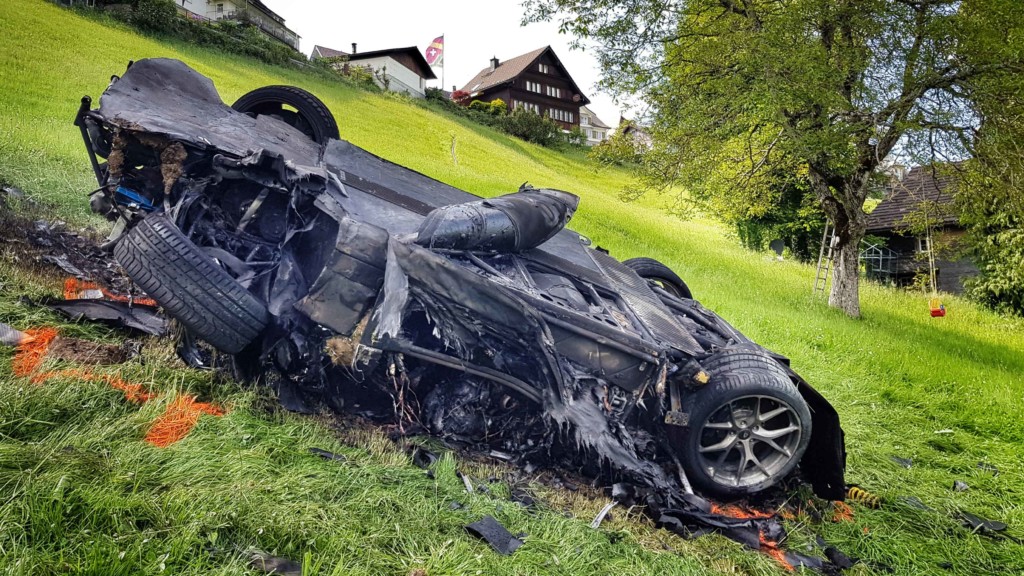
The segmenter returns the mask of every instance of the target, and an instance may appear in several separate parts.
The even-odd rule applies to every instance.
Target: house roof
[[[268,7],[260,0],[247,0],[246,5],[255,7],[269,16],[283,25],[284,19],[279,15]]]
[[[544,54],[549,52],[552,59],[561,70],[573,88],[573,91],[581,96],[580,104],[587,104],[591,101],[584,95],[549,45],[500,63],[493,71],[489,65],[476,74],[461,90],[472,93],[485,91],[503,84],[511,83],[517,77],[525,71]]]
[[[905,229],[909,223],[907,219],[922,203],[929,202],[942,206],[950,206],[954,200],[953,177],[947,171],[931,166],[919,166],[911,169],[903,179],[888,186],[886,198],[869,214],[867,232],[880,232]],[[940,215],[941,225],[958,224],[958,218],[951,213]]]
[[[399,48],[362,52],[347,55],[350,63],[372,58],[405,55],[409,56],[418,69],[412,70],[425,79],[435,79],[437,78],[421,52],[415,45],[409,47]]]
[[[611,128],[606,124],[591,110],[587,106],[582,106],[580,112],[582,114],[586,114],[590,116],[591,120],[591,126],[599,128]]]
[[[330,58],[348,56],[348,53],[323,46],[315,45],[310,57],[311,59],[320,58]]]

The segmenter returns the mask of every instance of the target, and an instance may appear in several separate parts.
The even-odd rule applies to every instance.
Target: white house
[[[236,20],[249,22],[257,27],[267,35],[297,50],[298,50],[300,36],[286,26],[283,18],[271,10],[260,0],[173,0],[179,10],[185,17],[208,21],[222,20]]]
[[[381,88],[396,92],[403,92],[411,96],[421,98],[425,97],[426,80],[437,79],[418,47],[413,46],[402,48],[380,50],[358,53],[357,45],[352,43],[352,53],[348,54],[337,50],[319,46],[314,47],[311,58],[344,56],[347,61],[340,66],[351,67],[364,67],[370,69],[373,74],[374,80]]]
[[[580,127],[586,138],[585,145],[590,146],[594,146],[608,139],[610,127],[606,124],[591,110],[585,106],[580,107]]]

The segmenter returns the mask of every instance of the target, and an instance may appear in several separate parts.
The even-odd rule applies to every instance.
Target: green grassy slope
[[[958,526],[954,514],[963,509],[1008,522],[1014,535],[1024,537],[1024,467],[1018,454],[1024,439],[1024,327],[957,299],[947,298],[948,317],[930,319],[926,297],[865,284],[862,291],[863,320],[849,320],[811,295],[813,269],[741,250],[712,222],[678,220],[658,210],[654,199],[625,205],[615,195],[629,177],[616,170],[598,171],[579,154],[559,154],[430,112],[393,96],[377,95],[177,43],[158,42],[83,19],[38,0],[6,0],[0,8],[0,177],[20,186],[70,221],[86,221],[85,195],[92,183],[80,138],[70,123],[81,94],[99,95],[109,74],[122,72],[126,60],[155,56],[179,57],[213,79],[227,102],[255,87],[270,84],[297,84],[321,96],[338,116],[342,137],[375,153],[465,189],[487,195],[513,190],[523,181],[574,191],[584,200],[571,225],[620,258],[645,255],[667,262],[688,282],[696,297],[756,340],[793,358],[793,365],[839,409],[847,434],[850,479],[880,494],[889,503],[879,511],[858,508],[854,523],[795,523],[794,543],[809,542],[818,533],[853,555],[890,565],[900,574],[1024,573],[1024,552],[1019,545],[972,534]],[[156,572],[161,559],[178,573],[243,573],[235,547],[258,546],[298,558],[308,552],[324,573],[402,574],[426,566],[430,574],[489,573],[772,573],[772,563],[713,538],[686,543],[621,519],[612,526],[630,534],[617,543],[555,513],[531,517],[505,506],[498,514],[513,530],[530,532],[529,545],[510,559],[499,559],[462,534],[460,524],[479,511],[496,512],[497,501],[473,495],[468,513],[447,510],[461,485],[448,474],[433,483],[384,445],[342,447],[324,438],[325,428],[297,417],[266,416],[253,396],[231,385],[214,386],[206,375],[181,370],[169,355],[132,375],[158,388],[200,391],[236,407],[226,418],[204,420],[193,436],[170,450],[139,448],[139,437],[158,407],[126,408],[115,394],[73,381],[36,388],[10,378],[5,360],[0,366],[0,495],[0,565],[11,573],[105,572],[99,569],[127,550],[115,573]],[[41,291],[39,277],[20,273],[10,252],[0,259],[0,320],[22,325],[44,320],[15,300],[22,291]],[[307,457],[301,451],[312,445],[345,451],[355,464],[339,467]],[[934,510],[918,511],[900,503],[912,494]],[[910,470],[891,462],[893,455],[914,459]],[[968,482],[969,492],[950,491],[954,478]],[[977,467],[981,461],[998,467],[998,476]],[[593,503],[574,502],[576,512],[592,511]],[[453,133],[457,143],[457,166],[449,154]],[[683,554],[660,551],[659,540]]]

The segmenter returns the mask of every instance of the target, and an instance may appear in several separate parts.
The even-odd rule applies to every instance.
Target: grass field
[[[255,87],[271,84],[297,84],[323,97],[339,120],[342,137],[379,155],[478,194],[489,195],[514,190],[524,181],[574,191],[583,199],[571,226],[621,258],[647,254],[677,269],[701,301],[759,342],[791,357],[794,367],[838,407],[849,449],[848,479],[883,496],[886,505],[875,511],[856,505],[853,522],[820,522],[802,516],[789,523],[793,546],[802,549],[818,535],[851,555],[891,567],[899,574],[1024,574],[1024,548],[1010,540],[993,540],[960,527],[955,515],[964,510],[1009,523],[1011,535],[1024,538],[1024,467],[1020,455],[1024,439],[1024,325],[948,297],[948,317],[932,320],[925,296],[866,284],[862,291],[863,320],[849,320],[810,294],[814,269],[742,250],[714,222],[677,220],[660,209],[656,197],[627,205],[616,197],[629,175],[595,167],[581,154],[549,151],[431,111],[397,97],[373,94],[302,74],[98,24],[38,0],[6,0],[0,7],[0,179],[19,186],[42,205],[45,216],[93,226],[84,197],[94,184],[72,117],[83,94],[100,95],[110,75],[123,71],[126,61],[155,56],[179,57],[213,79],[227,102]],[[686,542],[652,527],[633,510],[594,532],[587,525],[604,500],[534,485],[549,506],[533,515],[505,501],[498,483],[491,494],[466,494],[452,469],[469,467],[480,480],[504,470],[445,457],[432,480],[378,431],[333,431],[326,422],[271,411],[261,393],[211,379],[209,374],[183,369],[163,343],[153,342],[146,348],[146,364],[121,367],[121,375],[161,393],[161,399],[136,407],[103,384],[64,379],[36,386],[11,375],[8,349],[0,348],[0,568],[10,574],[246,574],[244,551],[253,547],[305,562],[309,574],[459,574],[780,574],[775,562],[714,536]],[[20,260],[14,247],[0,247],[0,322],[23,326],[58,323],[57,318],[20,303],[19,296],[57,292],[60,278]],[[188,438],[164,450],[143,444],[140,439],[175,390],[199,394],[231,408],[226,417],[205,417]],[[500,557],[464,533],[462,526],[488,512],[529,537],[512,557]],[[118,337],[96,327],[63,325],[72,334],[103,341]],[[312,446],[346,454],[345,463],[323,461],[306,452]],[[932,510],[919,510],[902,502],[915,495]],[[956,478],[971,485],[965,493],[950,489]],[[914,460],[909,470],[892,461],[892,455]],[[457,166],[449,154],[453,135],[457,144]],[[863,564],[852,573],[872,573]]]

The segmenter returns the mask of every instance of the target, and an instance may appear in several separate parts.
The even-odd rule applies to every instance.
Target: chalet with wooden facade
[[[962,256],[961,240],[965,233],[953,209],[954,194],[953,189],[954,179],[948,167],[919,166],[910,169],[902,179],[894,178],[886,188],[886,196],[868,217],[867,235],[882,238],[881,243],[868,243],[860,255],[869,277],[902,285],[911,285],[917,276],[928,275],[931,265],[935,268],[937,290],[958,294],[963,292],[963,281],[979,272],[971,260]]]
[[[580,126],[580,108],[590,103],[589,99],[584,95],[549,45],[503,62],[493,57],[489,66],[483,69],[462,88],[474,100],[489,102],[499,98],[508,105],[509,109],[524,108],[550,118],[567,130]]]

